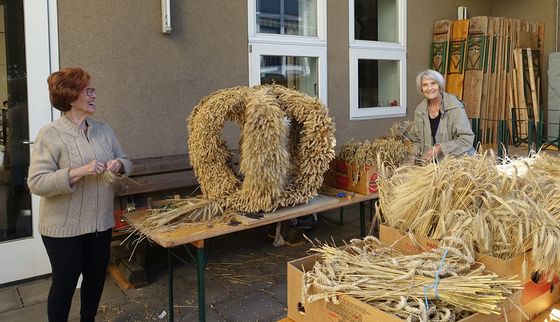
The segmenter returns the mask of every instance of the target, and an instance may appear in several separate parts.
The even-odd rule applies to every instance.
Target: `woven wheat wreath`
[[[188,118],[188,144],[190,160],[204,196],[181,201],[182,210],[158,211],[148,217],[147,224],[158,230],[164,226],[168,229],[187,223],[213,221],[225,214],[244,212],[272,211],[278,207],[291,206],[307,202],[309,198],[315,196],[323,181],[323,176],[335,154],[334,122],[328,115],[328,109],[317,99],[281,86],[237,87],[221,90],[203,98]],[[234,121],[242,128],[240,147],[240,174],[236,174],[231,164],[231,153],[221,136],[226,121]]]

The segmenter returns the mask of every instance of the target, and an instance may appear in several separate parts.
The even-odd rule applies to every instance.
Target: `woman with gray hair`
[[[437,161],[448,155],[452,156],[471,155],[475,152],[473,146],[474,136],[463,104],[457,97],[452,94],[444,92],[445,84],[444,78],[439,72],[429,69],[418,74],[416,80],[417,90],[425,99],[415,108],[414,123],[414,134],[412,138],[416,154],[426,161]]]

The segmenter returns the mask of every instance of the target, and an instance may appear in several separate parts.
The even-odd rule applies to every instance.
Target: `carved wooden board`
[[[431,69],[439,72],[443,75],[445,80],[447,74],[447,67],[449,48],[449,42],[451,34],[451,28],[452,28],[450,20],[437,20],[434,25],[434,30],[432,43],[431,50]]]
[[[447,78],[446,91],[455,95],[462,100],[463,96],[463,88],[465,67],[464,69],[466,54],[466,42],[468,35],[469,21],[465,19],[466,20],[456,20],[452,22],[452,31],[449,46],[449,53],[447,73],[448,74]]]

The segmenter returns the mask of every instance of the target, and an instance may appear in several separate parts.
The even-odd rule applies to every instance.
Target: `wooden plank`
[[[111,276],[116,283],[121,289],[125,290],[134,288],[133,284],[127,282],[124,278],[117,266],[111,263],[108,267],[108,271]]]
[[[192,168],[188,154],[178,154],[176,155],[172,155],[155,157],[139,158],[131,160],[134,165],[134,170],[130,177],[138,176],[179,171],[192,171]],[[239,150],[231,150],[232,158],[232,164],[239,164]]]
[[[489,72],[488,93],[487,100],[486,121],[486,125],[484,131],[483,143],[489,144],[494,142],[494,137],[493,139],[494,131],[495,114],[496,88],[497,77],[499,50],[499,43],[500,21],[498,18],[493,17],[489,19],[493,22],[493,32],[491,36],[491,55],[489,58]]]
[[[481,106],[484,72],[484,67],[487,57],[486,53],[487,47],[486,43],[488,35],[488,17],[484,16],[470,18],[469,34],[467,42],[467,53],[463,100],[468,117],[473,118],[480,118],[481,112]]]
[[[327,202],[313,203],[297,206],[299,211],[286,214],[273,216],[273,221],[257,221],[251,224],[232,226],[225,224],[218,223],[211,227],[204,225],[197,225],[180,227],[170,231],[157,233],[144,231],[142,225],[148,212],[140,211],[125,214],[127,221],[134,227],[139,229],[140,233],[147,233],[147,237],[161,246],[167,248],[173,247],[235,232],[249,229],[302,216],[347,206],[378,198],[378,194],[367,195],[354,194],[353,199],[337,199],[338,203]]]
[[[136,184],[126,179],[119,179],[119,183],[115,187],[115,196],[123,196],[142,193],[167,190],[199,185],[193,171],[180,171],[178,172],[166,173],[132,178],[139,184]]]
[[[493,135],[492,136],[493,139],[491,143],[494,143],[497,148],[498,140],[498,132],[499,128],[498,125],[499,121],[503,119],[504,111],[504,105],[502,102],[505,92],[502,88],[504,83],[504,71],[505,63],[504,59],[505,49],[505,41],[506,19],[499,17],[500,25],[498,39],[498,53],[496,71],[496,83],[494,100],[494,120],[492,130]]]
[[[493,18],[489,18],[488,23],[488,33],[486,43],[487,47],[485,51],[486,55],[484,70],[483,81],[483,85],[481,101],[480,124],[480,139],[481,143],[486,144],[486,134],[488,125],[489,109],[489,99],[491,91],[490,81],[491,79],[492,68],[493,58],[492,60],[494,49],[493,43],[494,35],[494,27],[495,23]]]
[[[523,52],[521,48],[514,50],[514,61],[516,62],[517,78],[518,106],[518,113],[521,130],[519,134],[525,137],[527,136],[528,123],[527,106],[525,88],[524,72],[523,57]]]
[[[530,48],[532,45],[531,37],[531,33],[527,31],[520,31],[519,33],[517,47],[520,48]]]
[[[493,90],[492,118],[491,127],[491,134],[490,141],[487,143],[495,144],[494,147],[497,147],[498,135],[498,121],[500,120],[502,107],[500,104],[501,100],[501,85],[503,80],[502,76],[503,72],[503,61],[504,45],[503,47],[504,39],[504,18],[496,18],[498,22],[498,31],[496,34],[496,43],[497,47],[495,63],[495,75],[494,73],[495,80]]]
[[[114,189],[116,197],[142,193],[181,188],[199,185],[195,176],[187,154],[175,155],[156,157],[133,159],[134,168],[133,172],[130,176],[130,180],[124,178],[118,180],[117,184]],[[232,150],[232,165],[235,166],[239,164],[239,154],[238,150]]]
[[[291,208],[282,208],[272,213],[267,213],[261,212],[260,214],[264,216],[259,219],[252,218],[242,215],[236,215],[236,220],[240,222],[245,225],[250,225],[260,221],[261,223],[268,222],[276,222],[276,216],[286,216],[299,211],[305,205],[301,205]],[[331,197],[322,195],[320,195],[311,199],[306,206],[312,206],[321,204],[323,205],[338,204],[339,200],[336,198]]]
[[[543,62],[544,56],[544,47],[545,27],[544,23],[537,23],[537,48],[541,54],[540,57],[540,66],[544,66],[544,60]]]
[[[131,160],[134,165],[134,169],[131,176],[138,176],[148,174],[152,174],[168,172],[179,171],[192,170],[189,159],[187,154],[179,154],[177,155],[172,155],[166,156],[154,157],[135,159]]]
[[[456,20],[452,22],[452,31],[449,46],[449,52],[447,76],[446,91],[453,94],[462,100],[463,96],[463,88],[465,67],[466,49],[466,42],[468,35],[469,21],[465,19],[466,20]]]
[[[521,125],[519,117],[519,99],[518,95],[517,78],[517,69],[513,67],[512,72],[512,96],[513,104],[512,117],[515,116],[516,123],[514,125],[516,129],[517,138],[516,139],[520,137],[521,135]],[[515,53],[514,55],[514,60],[515,58]]]
[[[529,81],[533,112],[533,116],[535,123],[539,123],[539,101],[537,97],[537,84],[535,72],[533,65],[534,62],[533,55],[531,48],[527,48],[527,61],[529,73]]]
[[[509,43],[510,23],[510,19],[502,18],[503,25],[502,32],[502,40],[501,42],[502,50],[500,68],[500,80],[499,95],[498,108],[499,106],[498,120],[508,120],[507,105],[507,76],[509,52]]]
[[[521,129],[521,125],[519,117],[519,109],[520,109],[518,92],[517,77],[517,69],[515,55],[515,49],[517,44],[517,40],[520,30],[520,19],[513,19],[512,35],[512,39],[511,60],[511,83],[513,107],[512,112],[512,120],[514,115],[516,120],[514,125],[516,130],[516,138],[512,134],[512,139],[518,139],[522,137]]]
[[[513,49],[512,45],[514,40],[514,34],[515,24],[514,19],[508,19],[507,51],[506,72],[506,104],[505,102],[507,126],[509,134],[509,138],[508,145],[510,144],[513,136],[512,119],[512,110],[514,109],[513,96],[513,81],[512,77],[513,73]]]
[[[143,267],[134,261],[122,260],[117,267],[121,274],[123,279],[127,282],[137,287],[147,284],[147,279],[146,272]]]
[[[447,72],[447,59],[449,51],[449,41],[451,34],[451,28],[452,28],[450,20],[439,20],[435,22],[431,50],[431,69],[435,70],[441,73],[446,80]]]

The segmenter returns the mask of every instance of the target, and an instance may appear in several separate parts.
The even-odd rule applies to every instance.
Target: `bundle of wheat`
[[[526,175],[524,175],[524,180],[528,182],[527,186],[532,188],[532,190],[526,189],[533,199],[538,201],[548,212],[558,220],[560,220],[560,156],[556,155],[552,155],[542,152],[533,157],[527,171]]]
[[[552,209],[558,210],[558,197],[551,193],[543,193],[543,185],[538,183],[545,176],[539,175],[533,165],[540,159],[521,160],[497,167],[495,158],[490,153],[471,157],[443,159],[439,164],[429,164],[423,167],[413,166],[390,171],[382,170],[378,181],[380,197],[378,206],[381,219],[385,224],[396,228],[405,233],[412,233],[436,239],[440,239],[446,236],[455,236],[467,241],[472,249],[482,255],[489,255],[504,259],[508,259],[532,248],[532,258],[537,270],[555,273],[560,272],[560,255],[555,251],[560,245],[560,222],[554,217]],[[558,190],[558,179],[546,179],[556,184],[550,184]]]
[[[367,165],[376,165],[379,159],[388,164],[394,167],[397,167],[409,160],[412,155],[412,145],[395,138],[379,138],[372,141],[357,142],[351,141],[343,145],[336,158],[350,165],[355,166],[359,169]]]
[[[352,140],[342,146],[340,151],[336,157],[339,160],[353,167],[354,171],[352,176],[353,184],[356,185],[365,170],[366,166],[378,165],[379,167],[382,162],[386,167],[396,168],[406,163],[413,156],[413,146],[407,140],[403,141],[403,136],[401,132],[402,124],[396,123],[391,127],[391,136],[386,138],[377,138],[372,141],[356,142]]]
[[[338,248],[324,244],[310,249],[318,254],[320,259],[316,262],[312,270],[304,273],[302,289],[302,303],[320,300],[339,302],[338,295],[349,295],[359,299],[386,312],[411,321],[454,321],[455,317],[466,315],[461,311],[476,312],[487,314],[500,314],[500,303],[516,289],[520,289],[519,281],[514,278],[501,278],[491,273],[483,272],[484,267],[473,268],[474,259],[468,248],[462,241],[454,238],[448,238],[449,246],[439,248],[433,251],[414,255],[403,255],[394,249],[383,247],[376,238],[369,236],[361,240],[353,240],[343,248]]]
[[[401,140],[404,139],[406,140],[410,140],[409,135],[410,131],[412,131],[414,125],[413,121],[407,120],[400,122],[396,122],[389,128],[390,137]]]

